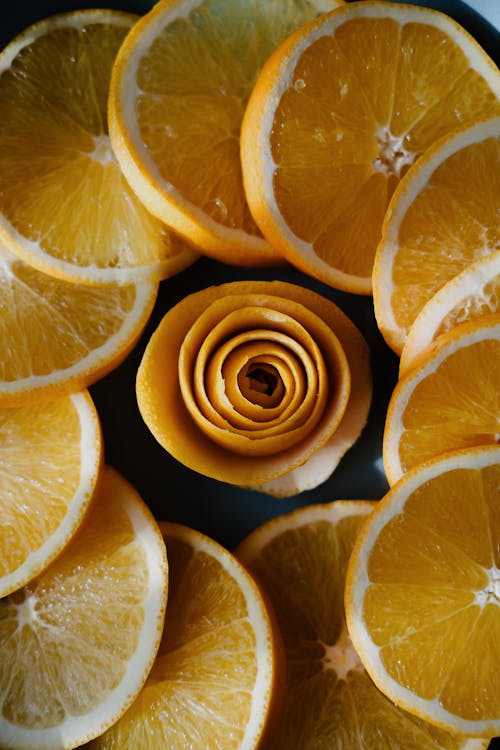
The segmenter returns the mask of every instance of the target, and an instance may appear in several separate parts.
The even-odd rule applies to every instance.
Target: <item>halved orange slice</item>
[[[248,97],[262,65],[278,43],[292,31],[324,10],[338,7],[342,0],[200,0],[170,0],[156,4],[135,26],[122,45],[114,66],[110,92],[109,115],[111,140],[124,174],[147,208],[206,254],[228,263],[246,266],[264,266],[282,264],[282,258],[261,235],[248,209],[242,181],[239,148],[240,127]]]
[[[147,323],[157,297],[158,283],[148,281],[119,285],[91,286],[64,281],[39,271],[8,251],[0,240],[0,330],[2,339],[10,344],[4,347],[0,367],[0,405],[5,406],[17,406],[87,387],[119,365],[134,346]]]
[[[383,460],[389,483],[393,484],[411,467],[432,457],[452,450],[485,444],[495,444],[500,442],[500,314],[474,320],[455,327],[437,339],[406,374],[398,382],[391,396],[387,412],[383,440]]]
[[[0,408],[0,598],[25,585],[45,568],[68,543],[83,520],[96,487],[102,462],[102,437],[98,415],[89,394],[84,392],[17,408]]]
[[[123,714],[143,686],[155,658],[161,639],[167,595],[167,563],[165,546],[157,524],[147,507],[128,483],[111,468],[106,467],[94,499],[83,523],[69,544],[42,574],[24,587],[0,600],[0,735],[2,745],[13,750],[32,750],[36,748],[63,750],[79,746],[103,732]]]
[[[306,24],[282,42],[263,67],[247,105],[241,133],[241,152],[245,190],[252,215],[266,238],[302,271],[331,285],[352,292],[370,294],[372,287],[372,267],[389,199],[405,171],[436,139],[476,117],[500,114],[500,74],[495,64],[461,26],[445,15],[427,8],[389,2],[353,2]]]
[[[158,280],[177,271],[179,250],[184,256],[186,266],[199,256],[187,246],[180,247],[172,241],[163,224],[149,214],[127,184],[112,151],[107,128],[107,101],[112,64],[124,37],[136,21],[138,16],[118,11],[100,9],[71,12],[48,17],[28,28],[7,45],[0,55],[0,98],[2,117],[0,136],[0,234],[10,249],[39,270],[67,280],[99,285],[110,282],[129,283],[147,279]]]
[[[254,580],[233,555],[209,537],[193,529],[177,524],[162,522],[160,526],[167,546],[169,561],[169,597],[162,641],[154,664],[144,687],[126,714],[103,735],[90,743],[89,750],[158,750],[161,746],[173,750],[255,750],[260,747],[279,699],[282,684],[281,641],[272,617]]]
[[[366,669],[378,687],[395,703],[415,715],[457,733],[480,737],[493,737],[500,734],[500,619],[499,592],[500,570],[499,536],[500,526],[500,446],[481,446],[451,453],[424,463],[408,472],[379,503],[362,528],[356,541],[347,572],[345,604],[349,633]]]
[[[487,747],[487,741],[452,735],[398,708],[373,684],[350,640],[346,625],[343,600],[346,568],[357,534],[376,506],[375,501],[336,501],[302,507],[262,524],[237,546],[235,553],[250,569],[269,596],[274,607],[285,647],[287,679],[285,685],[284,709],[268,747],[274,750],[303,750],[307,748],[342,748],[346,750],[385,750],[389,748],[428,750],[479,750]]]
[[[422,308],[441,287],[472,263],[500,248],[500,171],[493,166],[500,160],[500,116],[467,125],[440,140],[429,149],[404,177],[394,195],[387,212],[373,270],[373,289],[375,313],[379,327],[387,342],[397,353],[401,353],[410,329]]]
[[[436,338],[460,323],[487,315],[500,313],[500,249],[482,257],[473,263],[439,289],[424,306],[409,329],[400,359],[400,375],[407,371]]]

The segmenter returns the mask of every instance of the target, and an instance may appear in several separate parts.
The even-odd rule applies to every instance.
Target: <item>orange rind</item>
[[[184,299],[168,312],[149,341],[137,374],[137,397],[142,417],[157,440],[178,460],[202,474],[236,485],[270,490],[272,494],[293,494],[331,474],[341,457],[359,435],[365,423],[371,399],[371,379],[368,348],[360,332],[336,305],[310,290],[283,282],[234,282],[198,291]],[[322,470],[311,477],[306,462],[320,451]],[[291,487],[285,487],[288,474]]]

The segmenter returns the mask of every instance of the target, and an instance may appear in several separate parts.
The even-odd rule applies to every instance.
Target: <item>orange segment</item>
[[[173,750],[215,750],[219,748],[252,750],[258,747],[265,733],[281,682],[279,656],[281,643],[256,584],[240,563],[225,549],[198,531],[174,524],[162,523],[161,528],[168,548],[170,589],[163,637],[157,657],[144,688],[126,714],[102,736],[90,744],[91,750],[156,750],[163,745]]]
[[[102,444],[101,431],[97,413],[88,392],[78,394],[18,408],[0,409],[0,503],[2,510],[2,522],[0,526],[0,598],[24,585],[41,572],[68,543],[82,521],[96,486],[102,458]]]
[[[423,353],[420,359],[408,373],[400,379],[390,399],[384,430],[383,447],[383,459],[388,480],[393,485],[405,471],[428,458],[448,451],[475,445],[498,443],[500,432],[500,315],[485,317],[457,326],[436,340],[435,344]]]
[[[137,17],[120,11],[90,10],[52,16],[25,30],[4,49],[0,56],[0,100],[2,112],[2,131],[0,135],[0,232],[7,245],[27,262],[40,270],[67,280],[96,284],[132,282],[142,279],[157,280],[177,271],[179,247],[170,238],[164,226],[147,212],[128,186],[113,154],[108,134],[106,109],[111,68],[118,49]],[[193,262],[198,255],[184,246],[185,266]]]
[[[497,645],[500,633],[500,609],[498,605],[498,588],[500,559],[495,541],[498,512],[498,483],[500,479],[500,447],[482,446],[450,453],[421,464],[408,472],[380,502],[360,533],[349,564],[346,586],[346,609],[349,632],[368,672],[378,686],[389,698],[408,711],[450,731],[481,737],[493,737],[500,732],[500,661]]]
[[[500,157],[500,117],[494,117],[467,125],[433,145],[405,176],[393,197],[384,224],[382,237],[376,256],[373,273],[374,306],[379,327],[388,343],[396,352],[401,353],[411,327],[423,307],[440,288],[469,265],[500,248],[500,225],[498,219],[498,208],[500,204],[500,182],[497,170],[490,168]]]
[[[165,547],[156,523],[145,505],[126,481],[110,468],[106,468],[85,520],[69,544],[42,574],[23,588],[0,600],[0,653],[2,668],[0,679],[0,735],[5,746],[18,750],[40,747],[62,750],[79,746],[101,733],[124,713],[145,682],[160,643],[167,595],[167,567]]]
[[[358,436],[366,420],[371,396],[371,382],[367,346],[358,330],[333,303],[304,288],[282,282],[234,282],[193,293],[169,311],[148,344],[137,377],[137,397],[142,416],[156,438],[174,457],[202,474],[235,484],[266,489],[265,483],[296,471],[286,482],[268,486],[272,494],[293,494],[306,484],[331,473],[341,457]],[[319,462],[311,476],[307,461],[316,454]]]
[[[430,9],[384,2],[354,2],[308,23],[281,43],[263,67],[248,103],[242,127],[241,152],[245,188],[251,212],[264,235],[289,260],[305,272],[335,287],[358,293],[370,294],[373,262],[388,202],[404,172],[435,139],[475,117],[500,113],[500,76],[495,65],[461,27],[444,15]]]
[[[171,0],[156,5],[133,29],[123,44],[114,66],[109,107],[111,139],[123,171],[138,195],[150,211],[207,254],[225,262],[246,266],[279,264],[283,260],[262,237],[248,209],[242,182],[239,148],[240,127],[247,100],[260,68],[277,44],[292,31],[324,10],[337,7],[342,0],[270,0],[259,4],[251,0]]]

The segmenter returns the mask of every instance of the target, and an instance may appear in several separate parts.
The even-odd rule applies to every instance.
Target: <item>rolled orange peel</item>
[[[347,448],[358,436],[366,420],[371,397],[371,383],[368,348],[359,331],[334,303],[309,290],[284,282],[234,282],[202,290],[185,298],[167,313],[148,343],[137,376],[137,399],[143,419],[161,445],[178,460],[202,474],[233,484],[267,490],[265,484],[305,465],[313,454],[330,443],[341,427],[342,451],[337,450],[332,471]],[[300,481],[295,483],[292,492],[301,491]],[[270,494],[290,494],[279,491]]]

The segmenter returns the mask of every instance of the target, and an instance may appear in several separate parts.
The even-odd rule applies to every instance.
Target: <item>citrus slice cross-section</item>
[[[100,734],[125,711],[141,688],[153,663],[161,638],[167,594],[167,566],[165,546],[157,525],[146,506],[124,479],[107,467],[85,520],[67,547],[42,574],[25,587],[0,600],[0,653],[2,668],[0,679],[0,746],[14,750],[49,748],[56,750],[74,748]]]
[[[492,315],[467,322],[455,327],[437,339],[430,349],[425,351],[417,364],[399,380],[390,398],[383,435],[383,461],[389,484],[394,484],[409,468],[436,455],[469,446],[498,443],[500,434],[500,315]]]
[[[0,53],[0,103],[2,114],[0,137],[0,234],[11,249],[38,269],[65,279],[93,284],[158,279],[173,274],[179,267],[179,252],[186,266],[198,257],[194,251],[173,242],[162,224],[148,213],[129,187],[112,152],[107,127],[107,101],[111,69],[118,47],[138,17],[117,11],[89,10],[52,16],[26,29]]]
[[[253,487],[277,496],[291,496],[326,479],[360,434],[367,418],[372,392],[368,346],[359,330],[334,303],[306,288],[284,282],[244,281],[209,287],[187,297],[168,311],[149,341],[137,374],[137,398],[142,417],[160,444],[179,461],[202,474],[240,486]]]
[[[282,259],[262,237],[248,210],[242,181],[239,151],[239,134],[246,102],[261,66],[278,43],[293,30],[323,10],[338,7],[339,0],[185,0],[171,0],[158,4],[136,25],[123,44],[114,67],[110,93],[109,119],[112,143],[124,173],[138,195],[150,211],[207,254],[225,262],[246,266],[260,266],[283,263]]]
[[[470,265],[439,289],[424,306],[409,329],[401,355],[400,364],[400,375],[410,369],[437,337],[459,324],[486,315],[500,313],[500,249],[482,257]]]
[[[55,278],[28,265],[5,248],[0,239],[0,338],[10,344],[4,347],[0,364],[0,405],[14,406],[87,387],[116,367],[132,349],[146,324],[157,296],[158,283],[145,281],[134,284],[94,286],[73,283]]]
[[[469,124],[435,143],[404,177],[392,199],[383,226],[382,238],[377,251],[373,272],[374,307],[379,327],[389,345],[397,352],[401,352],[411,327],[422,308],[441,287],[475,261],[500,249],[500,178],[497,166],[500,160],[500,116]]]
[[[82,521],[96,486],[102,458],[102,446],[101,431],[97,413],[88,392],[77,394],[18,408],[0,408],[0,598],[19,588],[40,573],[71,539]]]
[[[307,506],[268,521],[254,531],[236,548],[235,553],[251,571],[267,593],[274,607],[285,648],[287,677],[283,711],[268,747],[273,750],[299,750],[322,747],[358,750],[387,750],[391,748],[429,750],[479,750],[487,745],[484,741],[455,737],[397,708],[375,687],[364,669],[347,633],[343,600],[346,568],[357,534],[377,503],[368,501],[337,501]]]
[[[427,8],[393,2],[351,2],[310,22],[282,42],[263,67],[247,105],[241,133],[241,152],[244,183],[249,207],[264,236],[303,272],[346,291],[369,294],[372,288],[372,267],[389,199],[406,169],[438,138],[476,117],[500,115],[500,74],[494,63],[468,34],[448,16]]]
[[[500,446],[483,446],[454,452],[422,464],[409,472],[386,494],[364,525],[356,541],[347,572],[345,602],[348,628],[354,645],[372,679],[391,700],[412,713],[451,731],[479,737],[500,736],[500,613],[499,594],[500,564],[499,551],[500,507],[498,490],[500,483]]]
[[[92,742],[88,750],[156,750],[162,746],[173,750],[219,750],[255,750],[265,735],[281,682],[281,643],[256,583],[231,553],[200,532],[177,524],[160,523],[167,547],[169,559],[169,598],[162,642],[149,677],[142,691],[126,714],[102,736]]]

